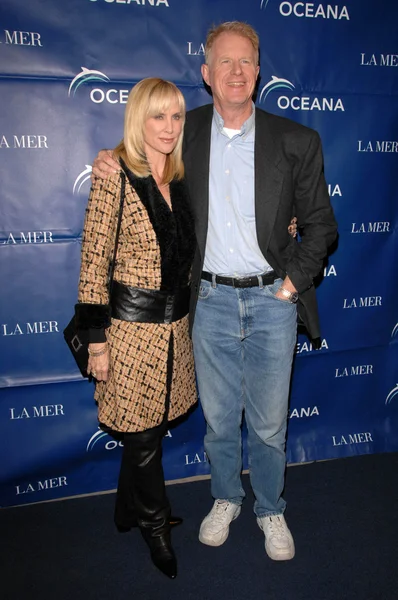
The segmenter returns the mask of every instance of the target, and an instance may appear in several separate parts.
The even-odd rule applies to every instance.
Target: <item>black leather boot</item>
[[[138,522],[135,516],[128,519],[129,525],[121,524],[117,519],[115,515],[115,524],[117,529],[119,533],[125,533],[130,532],[132,528],[138,527]],[[179,526],[183,523],[183,519],[180,517],[171,514],[169,523],[171,528]]]
[[[167,576],[172,579],[176,578],[177,574],[177,562],[175,554],[171,544],[170,532],[161,533],[154,535],[154,532],[145,528],[141,528],[142,535],[149,547],[152,561],[157,568]]]
[[[114,514],[114,523],[119,533],[125,533],[130,532],[132,528],[138,527],[137,515],[134,507],[133,490],[133,475],[131,465],[131,454],[132,450],[123,452],[121,465],[119,475]],[[170,515],[170,525],[172,528],[180,525],[184,522],[181,517],[174,515]],[[127,435],[140,437],[141,433],[136,434],[127,434]],[[163,438],[163,430],[166,426],[160,426],[162,436]],[[156,428],[149,431],[155,431]]]
[[[162,450],[161,446],[164,433],[164,425],[143,432],[126,434],[124,440],[124,446],[115,513],[115,522],[123,527],[129,526],[130,522],[124,520],[127,514],[130,518],[134,515],[144,539],[149,547],[153,563],[166,575],[171,578],[175,578],[177,574],[177,561],[170,542],[171,518],[170,506],[166,494],[162,461]]]

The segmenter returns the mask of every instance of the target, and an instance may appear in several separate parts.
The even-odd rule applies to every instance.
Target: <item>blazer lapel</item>
[[[275,221],[282,189],[283,181],[283,173],[279,170],[277,165],[280,161],[280,157],[267,122],[268,115],[256,109],[255,132],[255,203],[256,227],[258,242],[261,250],[264,255],[267,251]]]
[[[192,124],[189,122],[187,134],[188,141],[184,153],[184,161],[186,174],[189,190],[190,201],[195,223],[195,230],[197,242],[203,257],[204,253],[208,226],[209,184],[209,173],[211,129],[213,111],[211,106],[201,119]]]

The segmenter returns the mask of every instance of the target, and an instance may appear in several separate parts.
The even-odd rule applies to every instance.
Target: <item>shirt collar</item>
[[[254,128],[255,120],[255,106],[252,102],[252,112],[248,119],[244,122],[238,135],[242,137],[246,137]],[[213,105],[213,121],[215,124],[219,133],[223,134],[224,123],[223,119],[215,107]]]

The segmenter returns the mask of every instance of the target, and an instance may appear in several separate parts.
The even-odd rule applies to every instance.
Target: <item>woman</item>
[[[118,485],[114,521],[121,532],[137,524],[150,550],[153,563],[171,579],[177,576],[177,563],[170,539],[170,507],[166,494],[161,458],[161,444],[169,421],[186,413],[197,400],[191,344],[188,333],[189,276],[195,244],[192,219],[188,208],[187,193],[183,179],[182,141],[186,102],[175,84],[156,78],[141,80],[130,92],[126,108],[123,140],[114,151],[122,170],[105,180],[95,178],[90,194],[84,227],[78,304],[76,310],[78,322],[89,330],[89,371],[96,380],[95,398],[98,404],[98,418],[102,426],[123,434],[124,447]],[[108,298],[108,271],[113,253],[123,177],[125,190],[111,298]],[[108,318],[110,301],[112,319]]]

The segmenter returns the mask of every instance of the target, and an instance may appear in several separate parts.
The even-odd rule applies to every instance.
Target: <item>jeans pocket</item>
[[[199,289],[198,299],[202,300],[206,300],[209,296],[211,292],[212,288],[212,283],[205,280],[201,280],[200,284]]]

